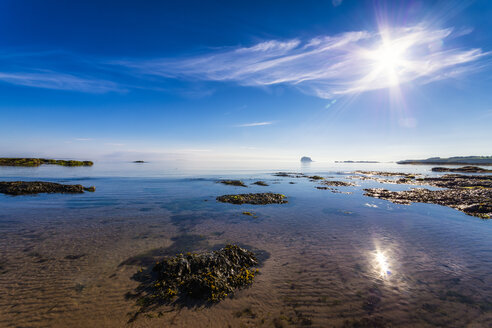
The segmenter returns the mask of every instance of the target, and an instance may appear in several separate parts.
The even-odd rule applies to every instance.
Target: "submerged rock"
[[[492,170],[486,169],[480,167],[474,166],[462,166],[464,167],[457,168],[437,167],[430,169],[434,172],[454,172],[473,173],[492,173]]]
[[[149,296],[166,302],[181,297],[188,297],[213,302],[217,302],[234,293],[236,289],[245,287],[251,284],[258,270],[250,268],[259,265],[254,253],[235,245],[227,245],[219,250],[207,253],[192,253],[180,254],[173,257],[166,258],[156,263],[152,270],[157,274],[156,279]]]
[[[237,204],[248,204],[257,205],[276,204],[280,204],[287,203],[287,201],[283,199],[287,196],[281,194],[273,193],[248,193],[250,194],[227,195],[220,196],[216,198],[217,201],[226,203]]]
[[[90,161],[86,161],[64,160],[60,160],[37,158],[0,158],[0,166],[21,166],[34,167],[39,166],[43,164],[48,164],[66,166],[92,166],[94,162]]]
[[[30,182],[22,181],[11,181],[9,182],[0,182],[0,193],[12,195],[22,195],[42,193],[83,193],[84,191],[95,192],[95,186],[85,187],[79,184],[77,185],[67,185],[56,183],[51,182],[35,181]]]
[[[367,196],[388,200],[394,203],[408,205],[414,202],[437,204],[457,209],[467,214],[485,219],[491,218],[492,214],[492,189],[484,188],[462,188],[439,190],[430,190],[422,188],[415,188],[410,190],[400,191],[391,191],[380,188],[372,188],[370,189],[364,189],[366,197]]]
[[[238,180],[220,180],[219,183],[223,183],[221,184],[236,186],[247,187],[242,181]]]

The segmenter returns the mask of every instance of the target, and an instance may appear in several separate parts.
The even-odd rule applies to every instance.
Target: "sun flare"
[[[371,51],[369,57],[374,63],[374,69],[375,75],[386,75],[387,81],[390,86],[398,85],[400,82],[399,78],[402,71],[405,68],[406,62],[404,57],[406,48],[391,39],[383,37],[382,42],[375,50]]]

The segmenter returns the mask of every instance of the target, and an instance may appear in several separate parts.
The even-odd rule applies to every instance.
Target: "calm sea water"
[[[224,169],[217,169],[218,164],[162,163],[97,163],[92,167],[69,168],[53,166],[33,168],[0,168],[0,180],[40,180],[96,187],[96,192],[73,195],[47,194],[14,197],[0,194],[0,326],[146,326],[167,325],[204,327],[213,326],[356,326],[371,321],[381,326],[424,327],[492,327],[492,221],[471,217],[453,209],[431,204],[396,205],[389,202],[364,196],[362,188],[374,187],[401,190],[412,187],[404,185],[383,185],[373,181],[347,180],[354,170],[393,171],[432,174],[428,166],[401,166],[393,164],[271,163],[253,167],[246,163],[219,163]],[[149,261],[179,250],[204,250],[228,242],[240,243],[258,251],[266,257],[254,286],[212,307],[178,309],[170,307],[157,318],[141,317],[129,325],[127,313],[135,310],[135,301],[124,296],[139,286],[131,277],[138,269],[149,265]],[[225,194],[268,191],[286,194],[289,204],[260,206],[223,204],[215,202],[215,197]],[[358,187],[338,187],[339,193],[316,189],[317,183],[304,179],[275,177],[271,174],[278,171],[302,172],[357,183]],[[235,187],[218,184],[217,179],[242,179],[249,187]],[[268,182],[268,187],[252,185],[257,180]],[[244,211],[254,212],[257,218],[244,215]]]

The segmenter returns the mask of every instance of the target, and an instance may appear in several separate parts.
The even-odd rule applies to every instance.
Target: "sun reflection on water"
[[[375,256],[376,267],[378,268],[379,273],[382,278],[387,278],[391,275],[391,271],[389,266],[388,257],[382,251],[378,250],[377,249]]]

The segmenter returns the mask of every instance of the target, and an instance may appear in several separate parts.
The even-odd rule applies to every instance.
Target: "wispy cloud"
[[[328,99],[343,95],[351,95],[373,90],[388,88],[397,84],[408,83],[423,84],[480,71],[488,63],[483,58],[490,54],[479,48],[465,48],[457,46],[460,37],[472,32],[470,28],[455,31],[451,28],[435,28],[422,24],[411,27],[372,31],[353,31],[335,35],[322,35],[311,39],[269,40],[245,47],[224,47],[193,56],[166,58],[140,59],[102,58],[86,57],[66,52],[40,52],[31,54],[10,52],[0,54],[0,82],[31,87],[92,93],[102,93],[132,89],[150,89],[158,91],[166,91],[174,85],[169,80],[180,80],[185,86],[183,92],[193,97],[209,95],[213,90],[207,82],[214,81],[260,87],[278,85],[294,87],[305,93]],[[386,47],[398,58],[390,58],[382,51]],[[332,4],[339,5],[342,1],[334,0]]]
[[[271,122],[255,122],[253,123],[248,123],[244,124],[236,125],[236,127],[249,127],[264,126],[274,124]]]
[[[111,91],[123,91],[115,82],[91,78],[85,78],[73,75],[47,70],[43,71],[31,72],[0,72],[0,81],[6,82],[12,84],[24,86],[50,89],[61,90],[67,90],[91,93],[103,93]]]
[[[395,85],[394,80],[388,77],[388,61],[383,58],[386,54],[381,51],[388,46],[392,52],[399,52],[395,61],[393,69],[399,83],[425,83],[446,78],[457,73],[463,74],[474,68],[472,65],[488,54],[477,48],[466,49],[448,46],[446,42],[456,39],[452,28],[436,29],[422,24],[416,26],[375,32],[363,31],[355,31],[332,36],[322,36],[303,41],[298,39],[284,41],[270,40],[247,47],[228,48],[193,57],[172,59],[158,59],[143,61],[120,61],[115,63],[131,69],[134,73],[165,78],[211,81],[229,81],[248,86],[289,85],[323,98],[329,98],[339,95],[359,93],[371,90],[387,88]]]
[[[90,138],[75,138],[76,141],[91,141],[94,139]]]

